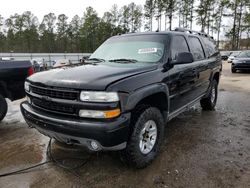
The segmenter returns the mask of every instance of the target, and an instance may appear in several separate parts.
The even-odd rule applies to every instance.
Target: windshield
[[[154,63],[159,62],[162,58],[164,54],[164,46],[166,39],[166,35],[133,35],[129,36],[114,37],[108,40],[104,43],[91,55],[89,59],[99,59],[112,62],[121,62],[121,61],[129,63],[135,63],[139,62],[148,63]]]
[[[245,52],[241,52],[238,57],[239,58],[250,58],[250,51],[243,51]]]

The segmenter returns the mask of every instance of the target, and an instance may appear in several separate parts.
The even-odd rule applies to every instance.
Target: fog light
[[[91,140],[90,144],[93,150],[97,150],[99,147],[97,143],[98,142],[92,141]]]

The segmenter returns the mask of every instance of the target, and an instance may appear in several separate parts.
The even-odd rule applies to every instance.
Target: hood
[[[90,64],[73,67],[67,67],[55,69],[48,71],[37,73],[32,76],[28,78],[29,81],[50,86],[59,87],[63,87],[75,89],[92,90],[105,90],[107,86],[115,82],[126,78],[135,75],[154,70],[157,68],[157,64],[149,65],[144,65],[140,63],[132,64],[103,63],[98,64]]]

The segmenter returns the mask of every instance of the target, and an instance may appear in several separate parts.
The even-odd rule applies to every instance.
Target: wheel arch
[[[211,80],[216,80],[218,84],[220,80],[220,72],[215,72],[213,76],[213,79]]]
[[[168,87],[164,84],[160,83],[156,84],[155,84],[144,87],[137,90],[131,94],[128,98],[127,102],[126,107],[125,107],[127,111],[130,111],[136,108],[138,105],[142,104],[146,104],[152,106],[157,107],[163,112],[164,112],[168,113],[169,109],[169,91]]]

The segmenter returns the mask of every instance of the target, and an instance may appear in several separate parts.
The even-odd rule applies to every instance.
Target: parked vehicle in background
[[[232,63],[232,62],[234,59],[235,58],[242,52],[240,51],[233,51],[228,58],[228,63]]]
[[[221,52],[221,56],[222,60],[226,61],[226,59],[227,61],[232,52],[228,51],[221,51],[220,54]]]
[[[32,64],[33,64],[36,66],[35,69],[36,67],[35,71],[37,72],[46,70],[47,64],[44,60],[45,59],[39,58],[37,59],[33,59],[31,60]]]
[[[1,56],[0,61],[10,61],[15,59],[12,57],[2,57]]]
[[[72,64],[71,60],[67,59],[61,59],[59,60],[55,60],[55,65],[54,63],[53,68],[56,68],[65,66],[72,65]]]
[[[242,52],[232,61],[231,68],[232,73],[236,73],[237,70],[250,70],[250,51],[244,51]]]
[[[31,61],[32,67],[33,65],[34,72],[39,72],[40,70],[40,65],[37,61],[37,60],[32,59]]]
[[[34,71],[32,65],[30,61],[0,61],[0,121],[4,118],[7,112],[8,107],[7,106],[6,98],[9,98],[11,101],[23,98],[25,96],[24,85],[25,80],[28,76],[32,75]]]
[[[26,80],[26,90],[28,101],[21,103],[21,111],[27,123],[43,134],[64,143],[83,145],[92,151],[109,150],[122,150],[122,158],[134,167],[141,168],[145,167],[153,161],[159,152],[163,139],[165,124],[189,107],[199,102],[204,110],[214,110],[217,101],[218,85],[222,68],[221,56],[212,38],[203,33],[178,28],[176,31],[162,32],[134,33],[115,36],[109,39],[98,48],[83,65],[77,65],[64,69],[58,69],[36,74]]]
[[[80,59],[80,63],[84,63],[90,56],[84,56]]]
[[[56,63],[55,59],[54,61],[53,59],[50,63],[50,67],[49,65],[48,68],[53,68],[53,67]]]

